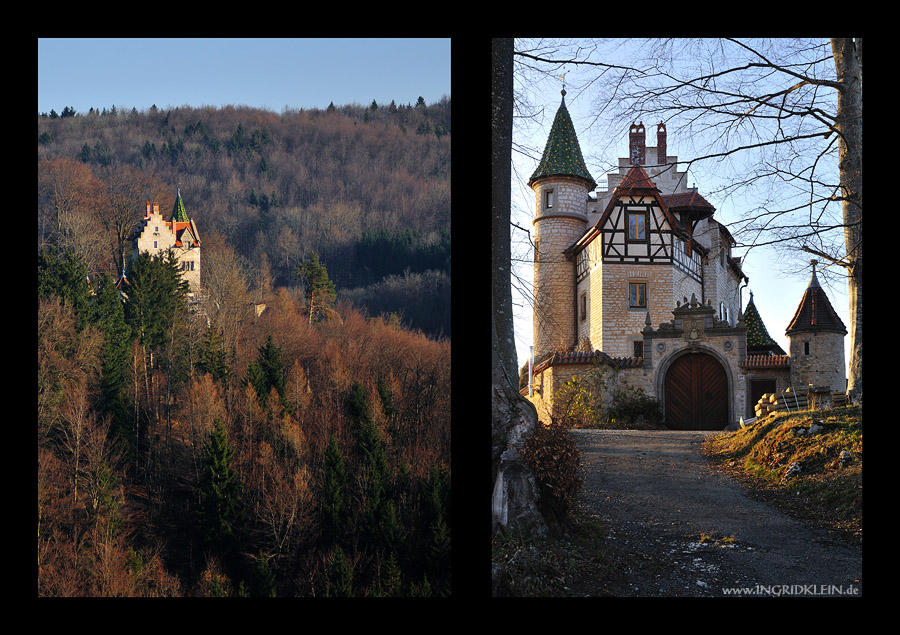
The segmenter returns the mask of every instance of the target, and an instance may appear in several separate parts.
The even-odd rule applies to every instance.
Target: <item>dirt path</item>
[[[749,498],[740,484],[709,467],[699,451],[706,432],[574,430],[583,458],[585,483],[577,502],[580,508],[609,526],[609,543],[627,562],[623,595],[660,597],[664,596],[791,595],[837,595],[855,597],[862,596],[862,547],[848,545],[820,529],[812,528],[763,503]]]

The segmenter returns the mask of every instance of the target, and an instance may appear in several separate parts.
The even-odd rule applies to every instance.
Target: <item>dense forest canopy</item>
[[[38,118],[39,202],[38,245],[57,244],[60,233],[84,256],[91,273],[107,272],[116,277],[122,270],[122,245],[129,229],[143,216],[145,200],[158,201],[162,210],[171,209],[179,187],[189,215],[195,220],[201,237],[226,244],[244,263],[250,278],[265,277],[272,288],[297,286],[296,268],[313,251],[317,252],[341,295],[358,304],[370,302],[375,312],[399,313],[403,322],[435,335],[450,335],[449,313],[435,325],[433,314],[449,303],[450,243],[450,97],[435,103],[353,105],[281,112],[234,106],[137,110],[112,107],[78,113],[66,106],[61,115],[41,113]],[[390,288],[390,294],[378,293],[376,284]],[[392,306],[385,306],[384,297],[395,297]]]
[[[273,113],[243,108],[72,112],[39,116],[37,586],[41,596],[442,596],[450,594],[450,348],[449,337],[449,105],[449,98],[433,105],[329,107],[326,111]],[[177,186],[202,239],[203,302],[187,303],[187,288],[172,255],[131,257],[130,236],[149,199],[171,211]]]

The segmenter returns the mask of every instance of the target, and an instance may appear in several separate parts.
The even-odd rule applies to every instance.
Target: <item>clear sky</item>
[[[420,95],[429,104],[451,95],[450,76],[450,39],[172,39],[149,37],[145,39],[38,39],[38,112],[62,111],[67,106],[86,114],[91,107],[146,110],[152,107],[245,105],[280,112],[286,107],[326,109],[332,101],[336,106],[358,104],[415,104]]]
[[[549,80],[529,95],[533,109],[543,109],[542,116],[514,130],[513,146],[512,221],[523,229],[513,229],[512,235],[513,265],[513,270],[521,279],[520,289],[514,281],[513,298],[515,318],[515,340],[520,367],[527,362],[533,337],[531,294],[533,279],[533,258],[528,230],[533,237],[534,193],[526,184],[539,163],[553,119],[560,104],[562,83]],[[789,354],[789,344],[785,332],[797,309],[811,277],[810,254],[798,261],[797,274],[790,276],[781,273],[777,262],[782,256],[769,247],[757,247],[745,259],[741,267],[749,279],[749,287],[742,291],[742,309],[746,307],[752,290],[754,302],[771,337]],[[570,89],[566,96],[566,105],[573,120],[588,170],[599,183],[607,175],[604,166],[628,154],[628,129],[623,130],[617,139],[598,139],[593,130],[598,127],[596,112],[592,109],[590,88],[580,93]],[[727,225],[740,217],[742,210],[732,203],[708,197],[714,185],[709,175],[698,176],[689,169],[688,186],[696,186],[716,209],[715,219]],[[827,285],[820,274],[819,280],[845,326],[850,328],[849,303],[846,281]],[[680,161],[694,158],[685,148],[684,139],[680,140],[677,127],[668,126],[668,155],[677,155]],[[654,127],[647,125],[647,146],[656,146]],[[845,336],[845,361],[849,362],[850,336]],[[744,256],[744,251],[736,249],[733,255]],[[819,268],[829,263],[821,261]]]

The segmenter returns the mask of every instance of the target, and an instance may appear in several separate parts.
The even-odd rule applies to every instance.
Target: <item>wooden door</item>
[[[673,363],[666,374],[665,385],[665,414],[667,427],[674,429],[720,430],[728,424],[728,384],[726,374],[720,363],[713,357],[700,353],[683,355]]]

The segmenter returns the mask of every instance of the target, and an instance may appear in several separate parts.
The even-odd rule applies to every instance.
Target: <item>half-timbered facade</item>
[[[753,414],[752,400],[771,386],[783,389],[791,384],[790,359],[780,348],[754,340],[750,352],[740,293],[749,281],[741,268],[741,260],[730,252],[735,242],[725,226],[714,219],[715,209],[694,187],[688,187],[686,172],[679,172],[677,158],[667,154],[667,129],[661,122],[656,129],[657,147],[646,147],[646,132],[642,123],[631,124],[628,157],[619,159],[618,171],[607,175],[608,189],[600,191],[585,164],[566,106],[564,97],[555,117],[542,160],[528,182],[535,192],[534,331],[535,359],[532,398],[539,411],[551,408],[552,394],[564,380],[601,362],[615,369],[615,382],[624,381],[660,399],[669,427],[721,429]],[[751,302],[754,333],[763,324]]]

